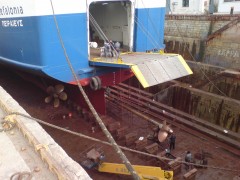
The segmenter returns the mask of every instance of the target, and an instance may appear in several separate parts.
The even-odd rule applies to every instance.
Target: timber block
[[[99,157],[100,157],[100,153],[94,148],[95,149],[91,149],[88,153],[87,151],[87,158],[90,159],[94,160],[95,162],[98,161]]]
[[[88,121],[92,123],[95,123],[96,121],[96,120],[93,114],[92,113],[88,113]]]
[[[127,133],[129,134],[125,135],[125,141],[127,146],[131,145],[136,141],[137,137],[137,132],[130,132],[132,133]]]
[[[197,170],[196,168],[195,168],[191,170],[186,173],[185,173],[183,177],[185,178],[183,179],[190,180],[194,180],[196,176]]]
[[[158,144],[156,143],[152,143],[154,144],[149,145],[144,148],[146,152],[150,153],[151,154],[157,154],[158,148]]]
[[[89,113],[86,109],[82,109],[82,116],[85,121],[89,122]]]
[[[162,151],[159,153],[157,153],[157,156],[161,157],[165,157],[166,153],[165,149],[164,151]]]
[[[138,140],[134,142],[135,146],[135,147],[137,150],[141,150],[145,148],[143,147],[146,147],[148,142],[147,139],[147,138],[142,139],[144,140]]]
[[[122,127],[116,130],[116,135],[118,140],[122,139],[122,137],[123,139],[126,134],[128,129],[128,128],[129,127],[126,126]]]
[[[107,125],[113,122],[112,118],[106,116],[102,116],[101,118],[106,127],[109,126]]]
[[[173,170],[174,174],[180,173],[181,171],[181,162],[178,161],[182,161],[182,158],[181,157],[177,157],[177,158],[169,162],[168,163],[168,164],[172,170]]]
[[[113,122],[107,125],[108,130],[112,133],[115,133],[118,128],[119,130],[120,126],[120,122],[116,122],[118,121],[114,122]]]

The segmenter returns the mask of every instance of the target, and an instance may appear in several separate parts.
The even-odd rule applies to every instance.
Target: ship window
[[[189,0],[183,0],[183,7],[189,7]]]

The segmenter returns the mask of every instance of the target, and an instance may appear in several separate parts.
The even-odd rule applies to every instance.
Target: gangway
[[[124,53],[120,54],[119,58],[107,57],[102,57],[94,58],[90,61],[90,65],[95,66],[115,67],[122,68],[130,68],[140,82],[144,88],[152,86],[169,81],[175,79],[192,74],[193,73],[181,55],[175,54],[171,54],[149,53],[136,53]]]

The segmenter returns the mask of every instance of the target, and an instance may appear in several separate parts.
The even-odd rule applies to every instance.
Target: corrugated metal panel
[[[192,72],[186,63],[180,55],[169,55],[171,56],[156,54],[147,54],[141,55],[139,54],[134,57],[132,55],[130,60],[129,56],[122,56],[122,59],[124,63],[131,63],[135,64],[132,69],[139,81],[142,83],[143,87],[147,87],[155,85],[172,80],[178,78],[191,74],[192,74]]]
[[[92,62],[95,66],[122,67],[126,68],[127,67],[131,68],[134,73],[144,88],[155,85],[172,80],[178,78],[188,75],[192,74],[191,70],[185,61],[180,55],[173,54],[169,54],[147,53],[128,53],[126,54],[120,54],[121,61],[114,60],[110,58],[101,59],[93,61]]]

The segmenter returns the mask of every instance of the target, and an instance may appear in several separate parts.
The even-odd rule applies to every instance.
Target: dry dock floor
[[[80,132],[87,135],[104,140],[106,140],[105,136],[99,129],[93,134],[91,130],[91,123],[87,122],[81,118],[74,112],[72,118],[63,119],[62,115],[72,111],[64,106],[56,109],[50,104],[45,104],[44,101],[46,94],[34,86],[24,81],[17,77],[11,78],[7,72],[0,71],[0,85],[4,87],[23,108],[32,116],[76,132]],[[208,159],[208,165],[218,167],[217,169],[209,168],[204,169],[198,168],[196,179],[199,180],[233,180],[234,177],[240,175],[240,157],[234,155],[213,143],[199,137],[193,136],[177,127],[173,127],[176,137],[176,148],[173,152],[174,155],[182,157],[187,150],[190,150],[193,154],[203,150],[207,152],[209,156]],[[80,161],[80,154],[84,151],[96,143],[49,127],[43,126],[43,127],[48,133],[66,152],[70,157],[76,161]],[[138,132],[138,136],[145,136],[151,132],[151,128],[147,122],[128,112],[119,112],[120,109],[114,109],[110,106],[108,106],[108,114],[112,116],[116,120],[120,121],[122,125],[127,125]],[[92,179],[99,180],[113,180],[132,179],[128,176],[120,176],[98,172],[95,170],[86,170]],[[153,165],[151,161],[148,161],[140,155],[124,151],[132,164],[147,165]],[[111,147],[102,145],[101,145],[106,153],[106,162],[121,162],[119,158]],[[182,172],[174,177],[175,180],[179,180],[183,179],[183,175],[186,171],[183,165],[182,168]],[[232,172],[221,168],[225,168],[233,170]],[[0,169],[1,167],[2,159],[0,159]],[[118,143],[122,145],[124,143],[120,141]]]

